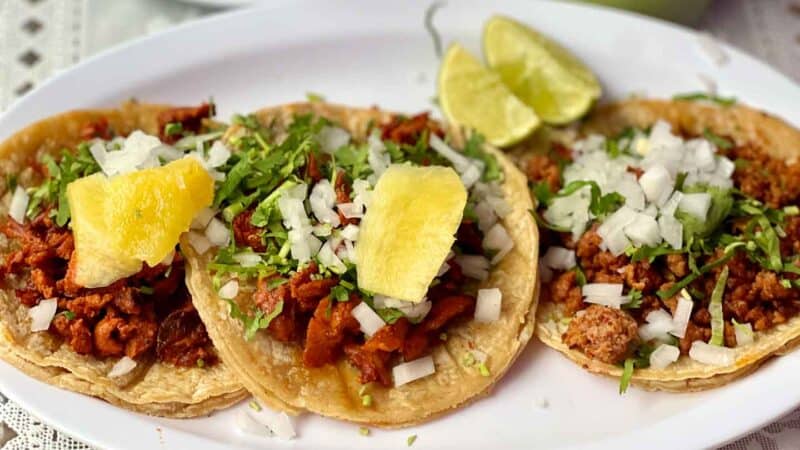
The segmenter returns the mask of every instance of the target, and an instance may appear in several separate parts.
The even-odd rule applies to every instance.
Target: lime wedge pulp
[[[486,23],[483,35],[483,44],[485,56],[489,65],[519,99],[534,109],[544,122],[556,125],[568,123],[584,115],[601,95],[601,88],[594,74],[581,62],[567,50],[541,34],[511,19],[496,15]]]
[[[439,99],[440,105],[448,121],[475,129],[480,133],[492,144],[498,146],[507,146],[515,143],[530,135],[537,127],[540,122],[535,112],[520,101],[503,83],[498,74],[484,67],[479,60],[458,44],[453,44],[446,53],[441,65],[438,81]]]

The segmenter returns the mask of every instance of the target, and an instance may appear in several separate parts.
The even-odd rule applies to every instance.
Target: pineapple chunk
[[[416,167],[405,165],[392,165],[381,177],[375,187],[372,202],[361,223],[359,238],[356,245],[358,278],[359,287],[372,292],[407,301],[418,302],[422,300],[455,241],[455,234],[461,222],[467,198],[467,193],[459,177],[452,168],[440,167]]]
[[[67,187],[67,196],[70,208],[76,253],[75,282],[86,287],[106,286],[114,281],[136,273],[144,262],[154,267],[173,251],[181,233],[189,229],[193,217],[213,201],[214,181],[196,159],[184,158],[158,168],[146,169],[110,178],[97,174],[77,180]]]

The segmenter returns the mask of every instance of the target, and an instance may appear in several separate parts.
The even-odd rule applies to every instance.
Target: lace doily
[[[19,406],[0,395],[0,434],[0,443],[7,439],[2,450],[90,450],[88,446],[60,433],[32,416]]]

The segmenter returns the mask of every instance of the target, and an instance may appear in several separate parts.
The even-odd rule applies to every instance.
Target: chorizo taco
[[[407,117],[372,109],[359,109],[320,103],[300,103],[265,109],[236,121],[225,136],[234,156],[220,170],[228,175],[215,196],[215,219],[235,237],[228,246],[204,250],[191,234],[180,242],[189,262],[190,289],[211,336],[225,360],[234,366],[247,389],[266,405],[292,414],[307,411],[348,421],[396,428],[426,421],[486,394],[508,369],[532,335],[536,301],[534,297],[537,231],[528,211],[532,207],[524,176],[500,153],[485,146],[478,134],[465,137],[445,130],[425,114]]]
[[[219,357],[195,309],[185,281],[185,259],[176,249],[180,228],[188,229],[192,211],[211,203],[214,181],[208,171],[212,142],[223,134],[209,118],[213,108],[207,104],[194,108],[177,108],[128,102],[119,109],[74,111],[41,120],[14,134],[0,145],[0,169],[4,178],[0,216],[0,244],[2,283],[0,290],[0,358],[35,378],[64,388],[100,398],[134,411],[169,417],[192,417],[231,405],[247,396],[231,370]],[[135,221],[127,216],[135,205]],[[184,159],[185,149],[194,156]]]
[[[692,391],[718,387],[757,368],[766,358],[792,348],[800,335],[800,264],[797,256],[800,249],[800,167],[797,163],[800,132],[779,119],[745,106],[713,98],[704,101],[676,100],[632,100],[597,108],[577,130],[554,132],[548,145],[526,154],[523,161],[538,203],[536,214],[543,232],[540,264],[542,291],[537,327],[539,339],[590,371],[621,378],[621,392],[631,383],[651,390]]]

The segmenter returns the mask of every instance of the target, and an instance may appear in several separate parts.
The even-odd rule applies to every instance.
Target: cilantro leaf
[[[734,144],[729,140],[723,137],[717,135],[710,130],[711,129],[706,128],[703,133],[703,135],[706,139],[714,144],[719,148],[725,150],[732,148]]]
[[[701,100],[713,102],[721,106],[726,107],[734,105],[738,100],[734,97],[723,97],[701,92],[695,92],[691,93],[679,94],[672,97],[675,100],[696,101]]]

